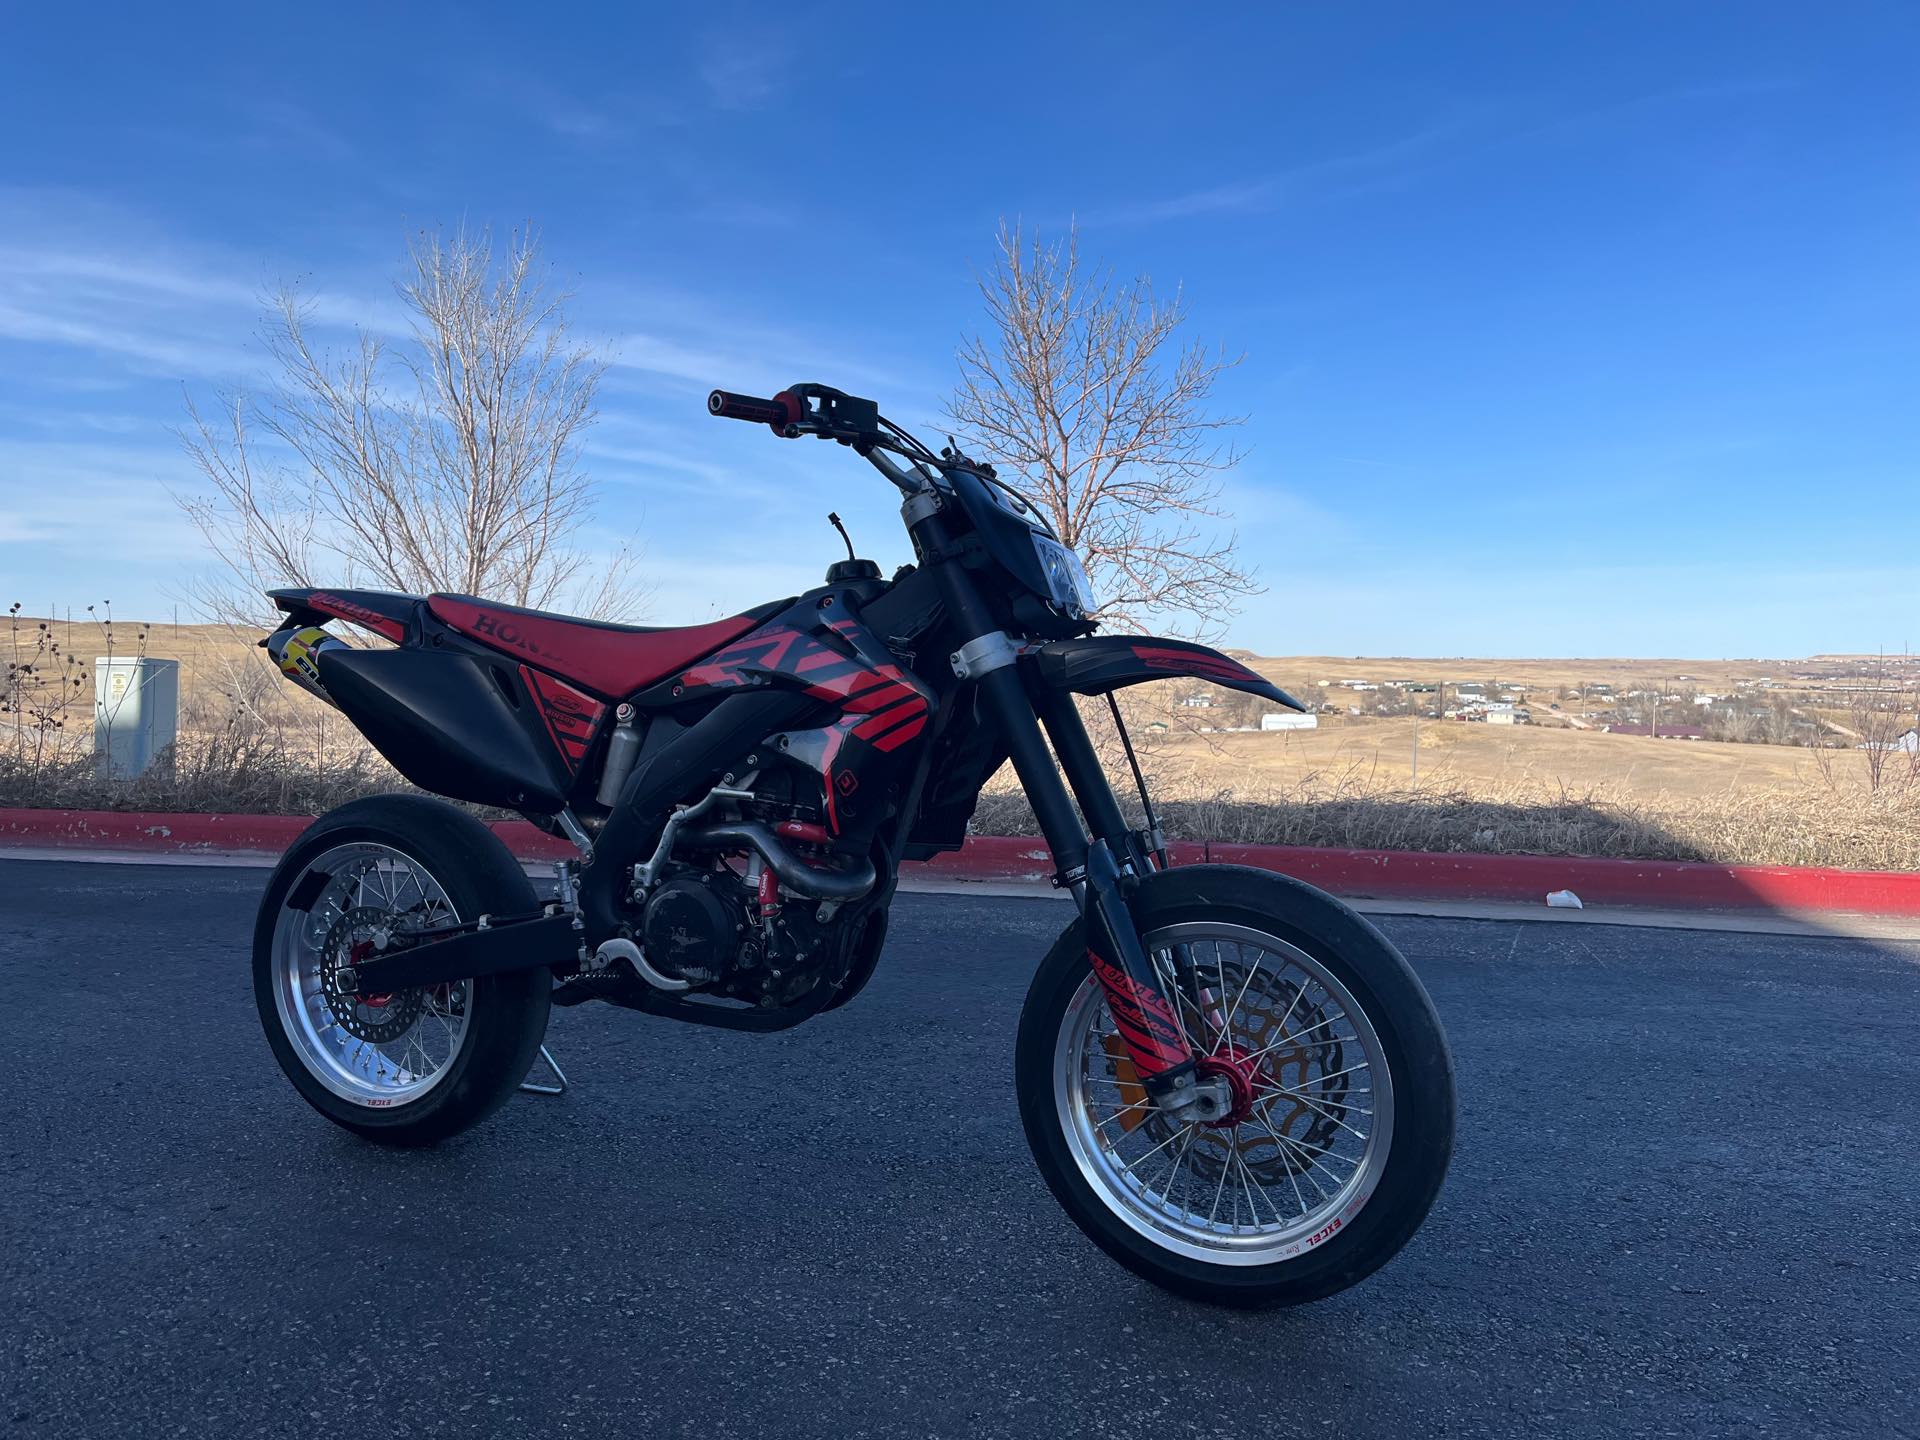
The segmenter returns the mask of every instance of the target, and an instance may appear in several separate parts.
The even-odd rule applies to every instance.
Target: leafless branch
[[[342,354],[316,344],[309,304],[294,286],[275,293],[260,332],[274,380],[263,395],[226,395],[210,414],[189,397],[183,442],[209,489],[179,499],[225,570],[194,596],[213,617],[236,621],[258,618],[263,590],[289,584],[362,584],[417,593],[454,590],[536,607],[566,604],[609,619],[632,616],[644,597],[633,581],[630,547],[607,560],[581,547],[591,513],[592,485],[579,466],[580,440],[592,422],[604,362],[568,336],[564,293],[551,287],[532,235],[517,234],[498,258],[487,234],[419,235],[396,290],[413,318],[410,340],[392,347],[364,329]]]
[[[1076,231],[1051,246],[1002,224],[994,267],[979,280],[988,333],[965,340],[959,353],[961,379],[947,411],[972,450],[1015,474],[1086,563],[1110,623],[1169,617],[1196,633],[1210,632],[1258,587],[1236,554],[1236,535],[1222,532],[1219,476],[1242,458],[1224,434],[1245,417],[1212,415],[1207,408],[1214,382],[1239,359],[1179,340],[1187,309],[1180,293],[1160,300],[1145,276],[1124,284],[1082,269]]]

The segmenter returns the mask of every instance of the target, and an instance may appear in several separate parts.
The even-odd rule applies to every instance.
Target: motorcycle
[[[575,848],[544,898],[493,832],[468,812],[424,794],[352,801],[315,821],[274,870],[258,915],[252,960],[258,1009],[275,1057],[298,1092],[330,1121],[382,1144],[427,1145],[474,1126],[520,1087],[542,1045],[551,1006],[601,1002],[683,1022],[751,1031],[783,1030],[853,1001],[880,963],[900,865],[961,847],[984,782],[1010,760],[1078,913],[1037,967],[1018,1026],[1013,1066],[1018,1105],[1034,1162],[1071,1220],[1115,1260],[1157,1285],[1207,1301],[1257,1307],[1315,1300],[1357,1282],[1395,1255],[1429,1212],[1452,1153],[1452,1060],[1428,994],[1389,940],[1345,904],[1293,878],[1224,864],[1173,865],[1128,741],[1147,824],[1130,828],[1101,764],[1076,697],[1104,697],[1124,742],[1114,691],[1140,683],[1195,678],[1299,710],[1293,698],[1223,652],[1187,641],[1100,633],[1084,569],[1030,501],[951,445],[936,454],[859,397],[807,383],[763,399],[714,390],[710,414],[846,445],[896,486],[916,559],[888,578],[849,546],[818,588],[703,625],[662,628],[603,623],[465,596],[297,587],[269,592],[284,620],[262,644],[289,679],[340,710],[405,779],[436,796],[517,812]],[[338,621],[387,642],[350,644],[325,628]]]

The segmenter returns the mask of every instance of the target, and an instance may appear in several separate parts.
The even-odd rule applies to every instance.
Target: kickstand
[[[544,1042],[539,1048],[539,1056],[553,1074],[557,1083],[552,1084],[535,1082],[530,1080],[523,1081],[518,1088],[523,1092],[544,1095],[560,1095],[567,1091],[569,1083],[565,1074]]]

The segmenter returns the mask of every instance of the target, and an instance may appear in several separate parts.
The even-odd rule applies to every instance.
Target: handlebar
[[[777,434],[785,435],[787,427],[798,423],[804,412],[802,404],[786,391],[768,400],[715,389],[708,396],[708,409],[713,416],[769,425]]]
[[[765,424],[784,439],[810,435],[851,446],[902,492],[912,496],[934,485],[938,465],[943,464],[923,445],[882,418],[874,403],[819,384],[798,384],[766,400],[715,388],[708,396],[708,409],[712,416]],[[884,452],[891,452],[906,461],[906,469],[896,464]],[[953,462],[972,470],[973,465],[956,455]]]

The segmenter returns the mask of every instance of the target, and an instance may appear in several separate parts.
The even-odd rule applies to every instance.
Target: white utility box
[[[143,775],[176,740],[179,702],[178,661],[152,658],[99,656],[95,663],[95,750],[104,774],[112,778],[129,779]]]

